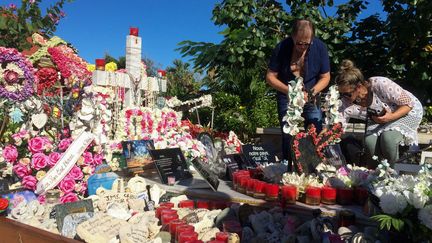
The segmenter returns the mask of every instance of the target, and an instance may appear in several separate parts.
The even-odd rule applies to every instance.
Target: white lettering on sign
[[[90,143],[94,140],[94,134],[84,131],[76,138],[60,159],[53,168],[50,169],[42,180],[37,183],[35,194],[45,194],[49,190],[53,188],[69,173],[73,166],[85,150]]]

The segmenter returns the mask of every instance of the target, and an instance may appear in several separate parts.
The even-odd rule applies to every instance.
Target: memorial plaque
[[[87,242],[108,242],[119,234],[120,228],[128,224],[126,221],[114,218],[106,214],[100,213],[91,218],[79,224],[76,229],[78,236],[82,239]]]
[[[124,158],[125,156],[127,168],[134,174],[138,174],[143,172],[143,169],[148,168],[152,168],[154,165],[151,157],[149,151],[150,149],[154,149],[154,145],[152,140],[134,140],[130,141],[122,141],[123,153]]]
[[[297,159],[295,154],[296,149],[291,145],[292,157],[294,163],[294,167],[296,171],[300,173],[304,173],[308,174],[316,172],[316,166],[321,163],[321,159],[318,155],[316,151],[316,147],[313,142],[313,138],[309,136],[296,140],[299,142],[298,147],[298,151],[300,155]]]
[[[168,177],[175,177],[176,182],[177,181],[185,179],[192,178],[192,176],[188,169],[188,165],[187,164],[184,156],[180,148],[167,148],[169,149],[151,150],[150,149],[150,153],[153,159],[159,175],[161,180],[163,184],[168,184]]]
[[[62,230],[64,219],[67,215],[77,213],[94,212],[93,203],[91,199],[86,199],[88,200],[84,200],[75,202],[60,204],[54,205],[54,209],[56,213],[56,218],[57,226],[60,232],[62,232]]]
[[[197,140],[199,140],[204,146],[206,153],[207,158],[211,163],[216,160],[217,151],[216,150],[214,145],[212,136],[208,133],[204,132],[197,134]]]
[[[120,228],[119,233],[120,241],[123,242],[132,243],[136,243],[147,242],[147,239],[149,235],[149,230],[147,226],[148,225],[136,224],[134,225],[126,225]]]
[[[227,179],[228,177],[231,181],[232,179],[232,174],[236,171],[240,169],[240,165],[238,163],[235,159],[233,154],[229,155],[227,155],[223,156],[223,162],[226,164],[227,168]]]
[[[255,167],[262,165],[265,163],[276,163],[274,150],[270,146],[265,144],[263,145],[259,145],[245,144],[247,145],[242,145],[242,151],[245,156],[250,163]]]
[[[94,213],[92,212],[85,212],[83,213],[76,213],[67,215],[64,219],[61,234],[69,238],[74,238],[76,234],[76,229],[77,225],[93,217]]]
[[[192,164],[197,171],[210,186],[216,192],[219,185],[219,180],[217,175],[216,175],[208,168],[201,162],[199,158],[194,158],[196,159],[192,160]]]
[[[325,147],[324,148],[325,162],[328,164],[332,165],[337,168],[337,169],[346,164],[346,161],[339,144],[331,144],[333,145],[328,145]]]

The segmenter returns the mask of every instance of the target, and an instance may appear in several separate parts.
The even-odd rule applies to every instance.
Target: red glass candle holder
[[[209,203],[209,201],[197,201],[197,208],[201,208],[208,209],[210,208]]]
[[[178,243],[186,243],[184,242],[188,241],[198,240],[198,233],[194,232],[181,232],[179,235],[178,239]]]
[[[282,198],[283,201],[288,204],[294,204],[296,203],[297,191],[297,187],[293,185],[284,185],[286,186],[282,186],[281,190]]]
[[[179,236],[181,233],[186,232],[194,232],[194,226],[190,225],[185,224],[187,225],[182,225],[177,227],[176,229],[175,242],[178,242]]]
[[[321,189],[322,188],[309,186],[309,187],[306,188],[305,193],[305,203],[309,205],[319,205],[321,200]]]
[[[354,190],[351,188],[338,188],[337,191],[337,203],[341,205],[347,205],[352,204],[354,196]]]
[[[369,195],[368,194],[368,190],[366,188],[360,187],[356,187],[354,190],[354,199],[355,203],[359,205],[363,205],[365,204],[367,200]]]
[[[171,210],[174,206],[174,203],[170,202],[161,202],[163,203],[159,203],[159,207],[164,207],[171,208]]]
[[[96,70],[99,70],[104,71],[105,69],[105,59],[96,59],[95,62]]]
[[[187,208],[194,209],[194,201],[192,200],[182,200],[184,201],[180,201],[178,205],[179,208]]]
[[[158,206],[160,207],[156,208],[155,213],[155,217],[159,219],[160,219],[161,213],[162,210],[167,209],[171,209],[171,208],[164,206]]]
[[[241,174],[238,170],[236,173],[235,171],[232,175],[232,182],[233,190],[237,191],[237,187],[238,179],[241,175]]]
[[[206,242],[208,243],[225,243],[228,241],[224,241],[215,239],[216,240],[212,240]]]
[[[137,36],[138,36],[139,29],[136,27],[130,27],[130,35]]]
[[[227,202],[221,201],[213,201],[209,202],[210,206],[208,206],[212,209],[222,209],[222,210],[230,206],[229,205]]]
[[[276,201],[278,200],[279,192],[279,185],[275,184],[266,184],[265,192],[266,196],[266,200],[271,201]]]
[[[250,178],[251,177],[247,175],[243,175],[239,177],[237,186],[237,190],[240,194],[241,193],[245,194],[246,192],[246,187],[248,182]]]
[[[186,225],[186,221],[184,220],[178,219],[174,219],[176,220],[172,220],[169,225],[169,231],[172,237],[173,238],[174,238],[176,234],[176,230],[179,226],[184,225]]]
[[[256,181],[254,185],[254,192],[253,197],[260,199],[265,199],[265,193],[266,183],[262,181]]]
[[[178,215],[176,214],[162,214],[161,219],[162,226],[166,226],[169,225],[170,222],[174,220],[178,219]]]
[[[252,178],[248,180],[246,188],[246,194],[250,196],[253,196],[254,190],[254,186],[257,181],[258,183],[258,180],[254,179],[252,179]]]
[[[336,203],[336,199],[337,191],[335,188],[331,187],[322,187],[321,192],[321,201],[322,203],[331,205]]]
[[[216,235],[215,239],[226,243],[227,242],[228,242],[229,237],[229,233],[225,232],[217,232]]]

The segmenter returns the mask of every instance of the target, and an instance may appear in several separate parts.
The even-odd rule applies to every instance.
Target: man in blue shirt
[[[290,149],[291,136],[284,133],[282,129],[284,124],[282,120],[287,111],[287,93],[289,92],[287,83],[297,77],[302,77],[305,89],[305,100],[312,99],[306,94],[310,94],[313,98],[329,85],[330,77],[330,69],[329,58],[326,46],[323,42],[314,36],[314,27],[311,21],[307,20],[296,20],[293,26],[291,36],[278,43],[274,50],[269,63],[266,78],[268,84],[277,90],[278,114],[282,132],[282,147],[283,159],[290,161],[288,170],[292,171],[291,147]],[[322,113],[320,108],[312,101],[306,103],[303,109],[303,116],[305,119],[305,128],[313,123],[319,133],[322,128]]]

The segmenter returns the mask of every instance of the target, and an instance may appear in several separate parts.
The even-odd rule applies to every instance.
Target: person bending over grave
[[[337,75],[335,81],[338,86],[342,104],[339,110],[344,124],[350,118],[366,120],[366,125],[364,141],[366,149],[366,154],[370,159],[374,154],[380,159],[387,159],[392,165],[399,157],[399,145],[415,145],[418,143],[417,130],[422,119],[423,113],[423,109],[421,104],[415,96],[391,80],[385,77],[372,77],[365,79],[361,71],[349,60],[343,60],[341,64]],[[377,165],[378,161],[369,160],[367,165],[372,168]]]
[[[291,36],[277,44],[270,59],[266,76],[266,80],[270,86],[277,90],[277,94],[278,114],[282,132],[282,147],[283,159],[290,161],[288,170],[291,170],[291,153],[290,144],[291,136],[283,132],[283,118],[287,111],[287,106],[288,82],[302,76],[305,89],[305,98],[307,102],[303,109],[303,116],[305,119],[305,128],[313,123],[319,133],[322,128],[322,113],[320,108],[314,101],[319,99],[319,97],[315,98],[320,92],[328,86],[330,79],[330,64],[327,49],[324,43],[314,36],[314,28],[313,23],[309,20],[302,19],[294,21]]]

